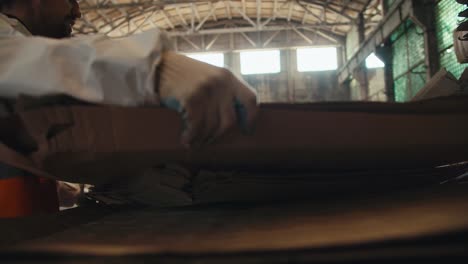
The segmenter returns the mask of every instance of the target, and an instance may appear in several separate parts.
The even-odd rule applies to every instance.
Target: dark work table
[[[1,247],[0,258],[13,263],[30,263],[39,260],[51,263],[132,263],[149,260],[165,263],[248,263],[349,263],[353,262],[372,263],[376,261],[398,260],[394,263],[403,263],[407,260],[421,261],[425,263],[446,263],[468,257],[468,185],[455,185],[435,186],[369,196],[351,197],[340,197],[334,200],[287,201],[267,203],[215,204],[170,208],[88,206],[64,211],[54,215],[47,215],[18,219],[0,219],[0,241]]]

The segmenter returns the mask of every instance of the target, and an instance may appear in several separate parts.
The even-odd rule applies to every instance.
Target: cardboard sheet
[[[167,163],[175,163],[217,170],[294,170],[357,168],[383,168],[432,166],[468,160],[468,97],[460,96],[403,104],[381,103],[327,103],[296,105],[275,104],[262,106],[254,135],[244,135],[238,130],[208,148],[186,150],[178,143],[182,125],[178,114],[170,110],[158,108],[125,108],[102,106],[67,106],[45,107],[21,113],[21,118],[28,132],[38,144],[38,151],[31,155],[39,168],[70,182],[103,183],[109,178],[138,173],[149,167]]]

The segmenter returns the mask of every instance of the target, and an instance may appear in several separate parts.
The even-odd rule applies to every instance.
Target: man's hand
[[[182,135],[182,144],[188,147],[201,145],[212,142],[238,124],[245,130],[251,129],[258,112],[256,93],[246,84],[237,78],[228,70],[203,63],[173,52],[164,53],[160,70],[158,91],[162,104],[182,113],[186,126],[185,130]]]

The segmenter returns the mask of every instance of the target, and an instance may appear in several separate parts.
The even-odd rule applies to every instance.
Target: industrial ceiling
[[[82,19],[76,24],[75,29],[78,34],[87,34],[100,33],[115,37],[123,36],[144,31],[157,27],[168,31],[170,36],[218,35],[232,33],[243,34],[249,32],[291,30],[304,37],[303,31],[310,31],[330,39],[345,35],[356,22],[359,15],[363,14],[368,30],[382,18],[381,1],[377,0],[239,0],[224,1],[208,0],[203,1],[187,0],[82,0],[80,3],[83,15]]]
[[[82,0],[80,3],[83,15],[81,20],[75,25],[75,34],[91,34],[98,33],[105,34],[111,37],[119,37],[141,32],[154,28],[159,28],[168,32],[169,37],[175,40],[176,49],[180,51],[237,50],[235,49],[279,47],[310,45],[329,45],[344,46],[344,37],[358,21],[359,16],[363,18],[368,33],[382,18],[381,0],[341,0],[337,1],[327,0],[236,0],[227,1],[207,0],[203,1],[185,0]]]

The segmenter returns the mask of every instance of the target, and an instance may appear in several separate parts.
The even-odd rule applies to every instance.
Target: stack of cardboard
[[[254,193],[256,188],[264,189],[265,197],[270,197],[282,188],[289,189],[283,193],[305,193],[325,189],[355,188],[359,185],[377,189],[396,181],[391,174],[379,173],[383,170],[403,168],[433,168],[440,165],[468,161],[468,96],[456,96],[406,103],[375,103],[371,102],[325,103],[297,105],[276,104],[262,105],[255,133],[247,136],[236,130],[218,142],[205,148],[188,150],[182,147],[179,142],[182,125],[180,117],[175,112],[160,108],[124,108],[108,106],[47,106],[19,112],[18,116],[25,130],[35,142],[36,150],[29,154],[30,166],[60,180],[98,185],[135,186],[134,190],[143,189],[149,186],[166,186],[155,192],[171,194],[188,186],[192,189],[186,197],[175,195],[173,200],[181,204],[191,203],[194,197],[204,201],[227,200],[213,193],[213,185],[219,190],[229,182],[237,186],[235,190],[240,193],[250,188],[250,193]],[[193,173],[179,181],[175,176],[149,176],[145,171],[168,163],[180,165]],[[348,170],[361,171],[373,171],[377,181],[370,177],[358,182],[355,174],[348,174]],[[317,171],[338,170],[339,180],[332,174],[321,174],[326,180],[317,181]],[[240,196],[229,191],[223,193],[228,197]],[[269,187],[261,186],[262,182],[269,182]],[[224,172],[212,174],[198,171]],[[167,182],[168,177],[172,179],[176,183]],[[142,195],[139,200],[150,199]]]
[[[460,84],[463,79],[457,80],[453,74],[449,72],[444,68],[443,68],[434,76],[429,81],[412,99],[412,101],[424,100],[429,99],[446,96],[456,95],[462,93],[462,88]]]
[[[374,168],[432,166],[468,160],[468,97],[461,96],[403,104],[393,103],[324,103],[300,105],[262,105],[257,126],[254,135],[244,135],[238,130],[208,148],[185,150],[179,142],[182,125],[178,113],[160,108],[125,108],[101,106],[68,106],[46,107],[24,112],[20,116],[25,128],[37,143],[37,151],[31,154],[37,167],[71,182],[85,182],[97,184],[112,178],[131,175],[150,167],[168,163],[175,163],[198,168],[221,170],[232,169],[282,169],[305,170],[324,168]]]
[[[392,169],[345,171],[347,170],[325,171],[317,171],[305,173],[257,173],[235,172],[221,172],[203,171],[197,174],[192,184],[193,203],[233,202],[296,200],[311,199],[325,201],[339,197],[356,197],[373,194],[375,195],[398,190],[424,186],[436,185],[447,179],[452,179],[468,171],[468,164],[455,164],[450,166],[430,169],[402,169],[398,170]]]
[[[468,68],[466,68],[462,74],[459,81],[461,89],[461,93],[465,95],[468,95]]]

